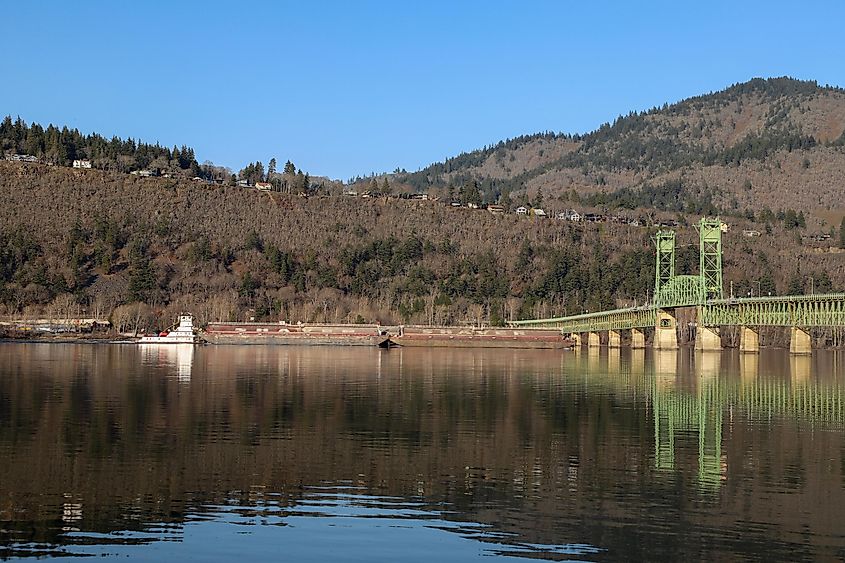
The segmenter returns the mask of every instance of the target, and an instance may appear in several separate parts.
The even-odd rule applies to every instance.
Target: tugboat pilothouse
[[[179,324],[171,330],[163,331],[157,335],[148,335],[142,336],[137,343],[144,344],[193,344],[198,342],[198,339],[194,333],[193,318],[191,314],[181,314],[179,317]]]

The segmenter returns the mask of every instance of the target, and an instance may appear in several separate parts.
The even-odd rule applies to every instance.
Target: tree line
[[[162,171],[184,171],[193,175],[202,175],[203,171],[196,159],[193,148],[185,145],[169,148],[128,138],[124,140],[116,136],[109,139],[95,133],[84,135],[76,129],[69,129],[66,125],[60,128],[52,124],[44,127],[37,123],[28,124],[19,117],[14,120],[7,115],[0,123],[0,152],[31,155],[46,163],[69,167],[74,160],[89,160],[94,168],[124,172],[153,168]]]

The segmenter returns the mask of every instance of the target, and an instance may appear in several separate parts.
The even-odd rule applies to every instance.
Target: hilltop
[[[676,212],[716,212],[735,215],[790,208],[806,213],[816,225],[837,223],[845,210],[841,199],[845,171],[845,90],[785,77],[751,80],[719,91],[640,112],[632,112],[583,135],[546,132],[512,139],[437,163],[417,172],[392,174],[395,189],[452,194],[468,182],[476,181],[487,203],[503,199],[516,205],[541,201],[553,209],[582,205],[608,209],[650,207]]]

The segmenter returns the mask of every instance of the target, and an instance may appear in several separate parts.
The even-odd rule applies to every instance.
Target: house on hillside
[[[153,172],[149,170],[143,169],[145,170],[135,170],[130,172],[131,175],[134,175],[142,177],[149,177],[153,176]]]
[[[238,180],[236,184],[238,187],[242,187],[246,188],[247,187],[251,187],[252,185],[249,180],[243,179],[242,180]]]
[[[428,194],[426,193],[415,193],[410,195],[409,199],[413,200],[426,201],[429,199]]]
[[[82,169],[91,169],[92,167],[90,160],[84,159],[78,159],[74,160],[72,164],[73,168]]]
[[[38,162],[38,158],[32,155],[24,154],[12,154],[6,158],[11,161],[35,163]]]
[[[746,229],[748,230],[743,230],[743,236],[748,238],[759,237],[761,236],[761,232],[757,230],[752,230]]]
[[[518,206],[516,210],[516,214],[519,215],[527,215],[528,213],[528,209],[524,206]]]
[[[533,210],[533,215],[539,218],[547,218],[547,215],[543,208],[536,208],[534,209]]]
[[[272,184],[269,182],[256,182],[255,184],[255,188],[261,191],[271,191],[272,189]]]
[[[504,214],[505,210],[503,206],[495,204],[492,204],[487,206],[487,210],[491,213],[496,214]]]

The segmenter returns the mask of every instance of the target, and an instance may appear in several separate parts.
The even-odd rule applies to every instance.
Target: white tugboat
[[[141,337],[138,341],[139,344],[194,344],[200,342],[194,331],[192,314],[180,314],[179,319],[179,324],[171,330],[163,331],[157,335],[146,335]]]

